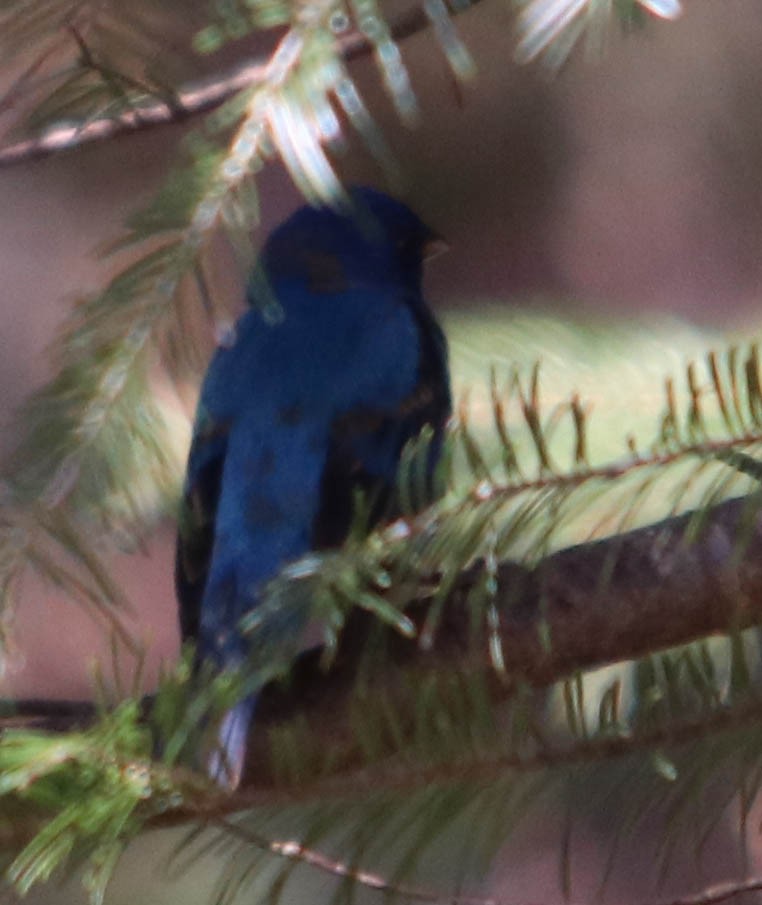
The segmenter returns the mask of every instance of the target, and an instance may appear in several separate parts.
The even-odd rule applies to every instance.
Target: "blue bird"
[[[176,576],[182,636],[196,641],[198,662],[209,660],[217,670],[236,666],[246,658],[247,644],[238,627],[241,618],[255,607],[262,588],[286,564],[309,551],[341,545],[349,530],[358,489],[370,503],[370,523],[396,516],[395,481],[403,446],[429,424],[434,431],[427,464],[431,473],[438,458],[451,404],[446,339],[421,295],[422,262],[438,238],[402,203],[367,187],[351,190],[349,205],[341,209],[302,207],[268,237],[248,290],[249,310],[239,319],[233,341],[215,352],[202,387],[187,468],[177,549]],[[220,729],[220,749],[209,761],[208,770],[218,782],[234,788],[241,779],[254,700],[248,698],[227,714]],[[264,293],[279,307],[279,317],[263,316]]]

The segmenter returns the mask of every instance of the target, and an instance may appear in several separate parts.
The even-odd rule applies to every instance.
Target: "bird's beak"
[[[424,242],[422,248],[422,261],[429,261],[448,251],[450,246],[444,238],[435,233],[431,233]]]

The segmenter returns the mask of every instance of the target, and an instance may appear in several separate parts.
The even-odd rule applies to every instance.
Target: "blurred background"
[[[478,343],[480,310],[498,311],[524,326],[548,316],[593,328],[632,331],[638,342],[619,342],[622,364],[607,400],[620,437],[634,416],[630,382],[643,354],[643,367],[658,378],[686,357],[731,338],[752,338],[760,325],[762,197],[762,104],[762,18],[755,0],[685,0],[683,17],[673,23],[650,19],[646,28],[624,37],[614,34],[604,59],[587,61],[580,52],[554,77],[537,64],[520,67],[513,63],[513,13],[508,3],[485,0],[456,20],[479,71],[468,84],[456,84],[432,38],[418,33],[402,45],[421,113],[414,129],[399,124],[370,59],[352,65],[373,113],[395,151],[401,169],[400,193],[450,244],[450,253],[433,262],[426,276],[427,297],[445,322],[460,330],[452,346],[460,386],[476,378],[469,356]],[[193,123],[133,133],[45,159],[0,169],[0,265],[2,292],[0,343],[0,451],[14,447],[12,414],[27,393],[52,373],[46,348],[73,301],[99,288],[114,266],[98,252],[120,235],[125,218],[158,189]],[[3,696],[90,697],[93,660],[109,657],[107,639],[84,613],[30,576],[14,621],[14,652],[0,686]],[[150,687],[161,659],[173,659],[178,644],[173,584],[174,526],[167,521],[141,553],[108,553],[115,574],[136,607],[135,630],[151,644],[146,683]],[[562,335],[548,331],[546,348],[517,329],[503,358],[549,356],[569,378],[569,389],[605,380],[590,372],[579,334],[571,352]],[[264,233],[300,203],[300,195],[275,162],[260,174]],[[347,181],[383,183],[374,163],[351,133],[337,168]],[[190,415],[193,399],[166,389],[168,406]],[[528,840],[524,868],[546,856]],[[178,456],[181,460],[188,427],[178,418]],[[197,71],[214,71],[220,57],[196,61]],[[466,315],[473,344],[460,342]],[[5,110],[0,125],[12,125],[13,111]],[[237,292],[236,278],[219,291]]]

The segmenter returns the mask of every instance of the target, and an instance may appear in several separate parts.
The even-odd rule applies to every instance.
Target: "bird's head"
[[[403,203],[377,190],[365,187],[350,189],[347,201],[336,209],[328,207],[302,207],[273,232],[264,246],[261,262],[270,280],[289,279],[303,281],[314,292],[336,292],[364,285],[392,285],[409,290],[419,288],[423,260],[444,248],[444,241]]]

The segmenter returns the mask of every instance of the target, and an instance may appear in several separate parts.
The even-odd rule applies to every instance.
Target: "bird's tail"
[[[216,746],[209,756],[207,763],[207,771],[210,778],[223,787],[233,790],[237,788],[240,783],[245,767],[248,731],[254,714],[255,698],[250,696],[225,713],[219,727]]]

